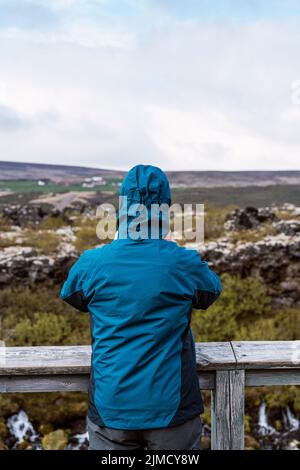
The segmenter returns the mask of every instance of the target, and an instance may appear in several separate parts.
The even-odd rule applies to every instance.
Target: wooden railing
[[[300,341],[279,341],[277,342],[225,342],[197,343],[196,350],[200,387],[204,390],[211,390],[212,394],[212,449],[219,450],[231,449],[236,450],[244,448],[244,419],[245,387],[281,385],[300,385]],[[90,346],[55,346],[53,347],[0,347],[0,393],[14,392],[86,391],[90,369]]]

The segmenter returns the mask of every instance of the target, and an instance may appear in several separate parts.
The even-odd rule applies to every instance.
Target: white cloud
[[[26,43],[35,46],[46,46],[53,45],[59,47],[64,44],[68,44],[80,46],[87,48],[100,48],[127,49],[135,46],[135,35],[125,30],[120,30],[104,27],[97,27],[92,23],[80,21],[81,22],[72,23],[54,31],[43,31],[21,30],[11,27],[0,30],[0,40],[10,40],[14,42],[17,40],[22,44]]]
[[[294,21],[276,22],[221,23],[217,24],[166,18],[162,21],[152,16],[149,23],[80,17],[62,17],[55,27],[35,30],[9,26],[0,30],[0,104],[32,124],[5,130],[4,121],[0,121],[1,138],[0,143],[1,159],[94,165],[98,166],[127,168],[136,163],[143,162],[158,164],[167,169],[299,169],[300,135],[300,106],[293,105],[291,98],[291,82],[300,78],[300,33],[298,25]],[[72,11],[72,2],[55,1],[56,11]]]

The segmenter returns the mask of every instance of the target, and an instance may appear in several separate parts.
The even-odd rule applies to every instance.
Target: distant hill
[[[291,185],[295,186],[300,185],[300,171],[230,171],[226,172],[222,171],[167,171],[172,187],[180,187],[209,188],[218,187],[243,187],[256,186]],[[80,182],[85,178],[96,176],[108,177],[118,179],[123,177],[127,173],[122,171],[74,166],[42,164],[0,161],[0,181],[15,180],[35,180],[46,179],[54,183],[75,184]]]
[[[278,185],[300,185],[300,171],[227,171],[193,171],[175,172],[167,172],[173,186],[184,186],[205,188],[220,187],[238,187],[261,186],[260,187]]]
[[[60,165],[13,162],[0,161],[0,180],[35,180],[46,179],[56,183],[64,183],[68,184],[81,182],[85,178],[96,176],[104,176],[121,177],[126,173],[121,171],[98,169],[85,167]]]
[[[242,207],[250,205],[259,207],[291,203],[300,206],[300,171],[239,171],[234,172],[198,171],[169,171],[168,175],[172,186],[172,202],[177,203],[209,203],[220,207],[231,205]],[[78,198],[80,193],[91,191],[98,205],[104,201],[117,204],[117,196],[120,183],[127,172],[74,166],[8,162],[0,162],[0,207],[16,203],[25,204],[37,198],[39,194],[78,193]],[[87,178],[96,177],[101,176],[106,183],[99,186],[85,187],[83,181]],[[41,184],[40,180],[47,181]]]

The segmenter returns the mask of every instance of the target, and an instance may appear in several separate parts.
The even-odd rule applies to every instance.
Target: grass
[[[86,188],[79,184],[69,184],[55,183],[51,182],[47,183],[43,186],[38,186],[37,181],[35,180],[10,180],[0,181],[0,190],[4,188],[17,193],[25,193],[30,192],[47,193],[52,192],[57,193],[71,191],[94,191],[108,191],[117,192],[118,188],[115,183],[118,182],[111,178],[105,185],[97,186],[90,188]]]
[[[241,187],[223,187],[205,188],[189,187],[172,189],[172,202],[177,203],[207,203],[217,207],[224,207],[230,205],[234,205],[239,207],[254,206],[259,207],[275,205],[280,205],[288,202],[296,205],[300,205],[300,189],[299,185],[272,185],[264,187],[255,186]],[[113,193],[112,200],[119,190],[117,183],[121,182],[122,178],[106,177],[106,185],[90,188],[84,188],[79,184],[48,183],[44,186],[38,186],[37,180],[0,180],[0,190],[6,188],[16,193],[40,193],[78,191],[104,192],[108,191]],[[0,203],[11,199],[11,195],[1,197]]]
[[[205,240],[208,241],[215,240],[223,236],[227,235],[224,229],[224,224],[226,220],[227,215],[231,212],[237,207],[230,205],[226,207],[218,207],[211,205],[205,205],[204,224]],[[196,217],[194,214],[192,221],[192,226],[194,233],[196,229]],[[178,240],[179,245],[183,245],[187,241],[192,241],[184,238],[182,240]],[[175,220],[171,219],[170,227],[173,232],[174,229],[174,221]]]
[[[98,218],[85,218],[80,221],[80,225],[77,225],[77,229],[75,233],[76,235],[76,239],[74,243],[75,248],[80,252],[82,252],[87,249],[94,248],[102,244],[111,242],[111,239],[107,238],[108,239],[102,239],[98,236],[96,231],[99,220]]]
[[[224,224],[226,220],[227,215],[234,210],[237,206],[230,205],[226,207],[222,208],[209,205],[205,206],[205,218],[204,222],[205,232],[205,240],[213,240],[220,237],[225,235]]]
[[[271,222],[266,222],[259,227],[255,229],[240,230],[240,231],[227,233],[227,235],[230,241],[234,243],[243,242],[255,242],[259,241],[268,236],[276,235],[277,233],[273,226]]]
[[[101,243],[101,240],[97,236],[96,232],[96,228],[98,221],[97,219],[82,219],[81,224],[76,232],[76,239],[74,243],[75,248],[80,252],[81,252],[87,249],[93,248]]]
[[[40,253],[45,254],[51,254],[56,250],[58,246],[60,241],[60,237],[56,234],[52,232],[43,230],[26,229],[25,234],[23,245],[32,247],[37,249]]]
[[[9,237],[9,238],[4,236],[5,232],[8,232],[12,230],[12,226],[11,222],[8,218],[4,217],[0,217],[0,249],[7,248],[5,247],[15,246],[15,237]],[[2,231],[2,236],[1,234]]]
[[[6,217],[1,217],[0,215],[0,232],[4,232],[11,231],[12,224],[10,220]]]
[[[55,216],[49,216],[45,218],[44,218],[40,224],[39,225],[39,229],[42,230],[56,230],[62,227],[67,225],[67,223],[62,216],[53,217]]]
[[[6,238],[0,235],[0,249],[6,248],[9,247],[14,246],[16,245],[15,238]]]

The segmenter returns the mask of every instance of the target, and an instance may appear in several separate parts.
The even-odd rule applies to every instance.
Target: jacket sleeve
[[[202,260],[199,254],[195,251],[193,266],[191,275],[194,281],[194,285],[193,308],[205,310],[211,305],[212,305],[222,292],[222,287],[221,282],[217,274],[209,268],[208,264]]]
[[[87,294],[87,279],[89,272],[89,260],[86,252],[85,251],[75,263],[70,270],[67,278],[65,282],[62,287],[60,295],[62,299],[73,307],[80,311],[84,312],[88,312],[88,304],[90,300]]]

